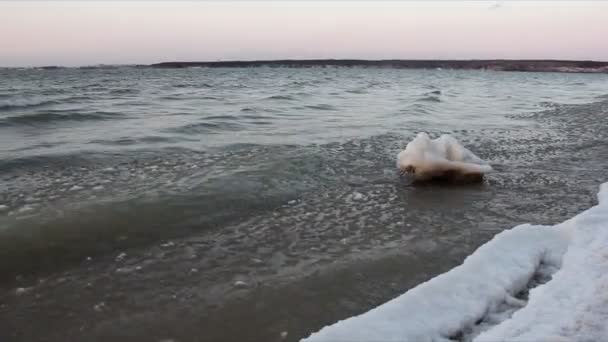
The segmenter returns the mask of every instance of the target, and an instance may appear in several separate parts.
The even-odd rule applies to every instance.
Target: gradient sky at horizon
[[[0,66],[81,65],[108,64],[145,64],[164,61],[194,61],[271,59],[350,58],[375,59],[561,59],[608,60],[608,2],[559,1],[555,2],[507,1],[352,2],[232,1],[149,2],[87,1],[56,2],[52,1],[0,1]]]

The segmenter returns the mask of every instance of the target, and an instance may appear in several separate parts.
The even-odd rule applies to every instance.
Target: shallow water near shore
[[[363,312],[456,265],[497,232],[525,222],[558,223],[593,205],[598,184],[608,179],[606,75],[516,73],[436,70],[338,69],[187,69],[171,70],[120,68],[111,70],[0,70],[0,287],[0,335],[3,341],[296,341],[323,326]],[[495,168],[483,184],[460,186],[413,185],[397,175],[394,157],[419,130],[434,136],[448,132]]]

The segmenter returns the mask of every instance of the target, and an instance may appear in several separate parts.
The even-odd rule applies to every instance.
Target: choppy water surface
[[[597,185],[608,178],[608,99],[608,75],[371,69],[159,69],[126,67],[110,69],[0,70],[0,340],[9,341],[295,341],[322,326],[365,311],[450,268],[499,231],[524,222],[555,223],[594,204]],[[395,156],[418,131],[452,134],[497,169],[481,186],[413,186],[395,173]]]

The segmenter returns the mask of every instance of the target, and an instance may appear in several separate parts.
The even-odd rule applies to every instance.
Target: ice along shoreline
[[[597,205],[556,226],[544,226],[525,224],[500,233],[464,260],[463,264],[408,291],[404,294],[361,315],[344,320],[324,328],[301,341],[367,341],[371,340],[394,341],[444,341],[463,340],[486,341],[517,340],[602,340],[608,338],[608,328],[603,324],[608,318],[608,314],[604,308],[608,302],[606,291],[608,284],[608,255],[605,251],[608,241],[608,182],[600,186]],[[546,283],[531,289],[527,301],[513,297],[526,288],[539,272],[552,279]]]

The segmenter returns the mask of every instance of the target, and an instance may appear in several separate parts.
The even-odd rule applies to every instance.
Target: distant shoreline
[[[111,69],[123,67],[148,68],[259,68],[263,67],[272,68],[380,68],[391,69],[474,70],[534,72],[590,73],[608,73],[608,61],[576,60],[508,60],[502,59],[480,60],[415,60],[393,59],[376,60],[356,59],[283,59],[279,60],[243,60],[221,61],[174,61],[149,64],[103,64],[67,67],[56,65],[21,67],[0,67],[0,69],[37,69],[46,70],[69,69]]]
[[[217,68],[221,67],[244,68],[270,67],[305,68],[320,67],[361,67],[407,69],[452,69],[475,70],[513,71],[536,72],[561,72],[594,73],[608,73],[608,62],[592,61],[558,60],[402,60],[398,59],[388,60],[337,59],[315,59],[313,60],[271,60],[198,62],[194,61],[186,62],[181,61],[165,62],[147,65],[156,68],[183,68],[196,67]]]

